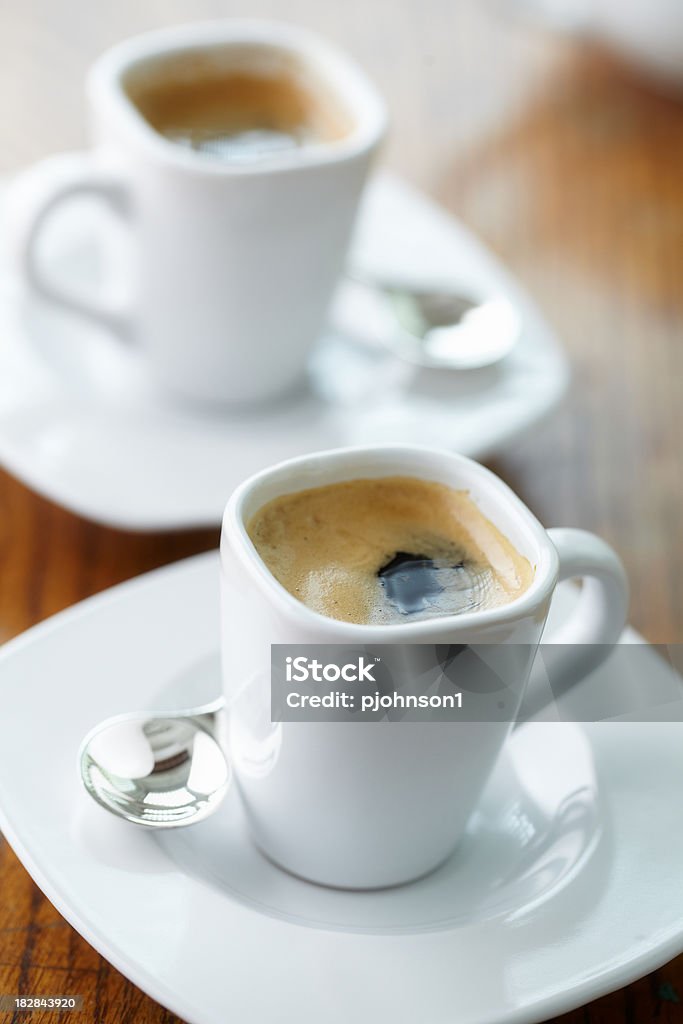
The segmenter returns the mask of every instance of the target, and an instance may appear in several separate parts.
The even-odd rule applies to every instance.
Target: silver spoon
[[[478,294],[448,289],[427,289],[399,282],[382,281],[354,268],[346,274],[352,282],[386,297],[398,329],[382,339],[384,345],[409,362],[422,366],[455,369],[477,369],[492,365],[503,359],[513,348],[521,335],[522,325],[521,317],[515,306],[500,293]]]
[[[220,740],[225,724],[225,704],[222,698],[201,707],[164,714],[124,714],[103,721],[84,738],[79,754],[79,766],[82,782],[92,798],[110,812],[130,822],[158,828],[171,828],[197,823],[213,813],[221,802],[228,788],[231,774]]]

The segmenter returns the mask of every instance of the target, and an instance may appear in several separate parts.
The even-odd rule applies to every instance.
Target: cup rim
[[[86,96],[93,110],[103,109],[125,126],[130,138],[149,156],[169,165],[209,177],[235,178],[271,175],[348,161],[370,151],[379,144],[387,129],[387,111],[381,95],[362,69],[340,49],[315,32],[280,21],[235,18],[192,23],[155,30],[126,39],[105,51],[91,67],[86,78]],[[268,160],[231,164],[207,159],[204,155],[171,143],[151,127],[127,95],[124,86],[124,75],[134,66],[165,55],[226,47],[261,46],[288,53],[317,68],[321,77],[330,82],[351,111],[356,126],[343,138],[269,156]]]
[[[559,556],[545,529],[511,488],[484,466],[465,456],[445,449],[397,444],[343,447],[288,459],[254,474],[236,487],[227,503],[222,520],[221,546],[229,544],[240,564],[261,591],[266,591],[279,611],[288,618],[296,618],[299,623],[337,634],[342,642],[367,641],[370,636],[373,642],[409,642],[432,637],[435,629],[462,632],[508,624],[534,613],[550,598],[558,579]],[[369,468],[373,459],[378,462],[390,456],[414,461],[421,458],[448,462],[472,480],[476,499],[476,485],[500,496],[535,545],[537,554],[533,581],[523,593],[501,606],[426,619],[411,623],[372,624],[346,622],[316,612],[288,592],[268,570],[247,533],[244,518],[244,507],[254,491],[270,480],[307,468],[333,467],[357,458]],[[362,470],[333,476],[329,483],[362,478]],[[309,486],[325,486],[324,480],[317,479]],[[293,487],[290,493],[305,489],[305,485]],[[410,476],[410,468],[404,474]]]

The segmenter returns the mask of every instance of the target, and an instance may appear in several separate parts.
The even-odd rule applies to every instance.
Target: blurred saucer
[[[525,327],[515,349],[499,365],[463,372],[416,368],[378,346],[360,341],[373,333],[372,311],[349,282],[341,285],[332,311],[331,326],[312,357],[308,381],[299,392],[272,404],[229,414],[168,404],[152,390],[138,353],[90,325],[30,297],[6,271],[0,280],[0,464],[38,492],[86,518],[125,529],[156,530],[218,524],[228,495],[239,480],[273,462],[313,450],[359,443],[394,442],[432,444],[481,458],[517,440],[557,405],[568,384],[567,361],[559,344],[534,307],[480,243],[447,214],[403,182],[381,176],[371,185],[363,206],[352,252],[352,263],[377,275],[420,283],[500,292],[519,308]],[[74,288],[95,289],[106,276],[101,260],[125,264],[128,256],[122,231],[103,211],[85,202],[58,213],[46,228],[44,259]]]

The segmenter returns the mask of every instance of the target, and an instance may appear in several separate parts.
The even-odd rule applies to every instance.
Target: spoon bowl
[[[222,699],[198,708],[164,714],[127,714],[108,719],[98,725],[84,739],[79,754],[80,775],[86,790],[95,801],[111,813],[133,823],[156,828],[171,828],[197,823],[212,814],[220,804],[229,786],[231,774],[220,740],[224,724],[224,703]]]
[[[355,270],[348,275],[352,281],[383,302],[393,324],[381,341],[385,347],[407,361],[419,366],[455,370],[473,370],[491,366],[505,358],[515,346],[522,332],[521,316],[513,303],[500,293],[476,294],[463,288],[423,288],[412,284],[378,280]]]

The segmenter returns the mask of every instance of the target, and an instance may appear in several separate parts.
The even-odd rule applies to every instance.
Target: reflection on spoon
[[[382,343],[401,358],[420,366],[465,370],[477,369],[495,364],[509,354],[521,335],[521,317],[514,305],[500,293],[481,295],[458,289],[430,289],[405,283],[382,281],[354,269],[347,274],[350,280],[383,302],[384,311],[393,322],[393,328],[382,333]]]
[[[164,715],[140,714],[117,716],[101,723],[84,739],[79,755],[80,775],[86,790],[96,802],[112,813],[128,821],[158,828],[170,828],[197,822],[207,817],[218,807],[226,792],[230,781],[230,770],[219,741],[219,732],[224,722],[224,703],[222,699],[201,707]]]

